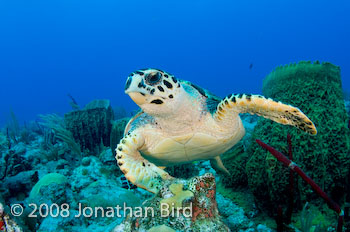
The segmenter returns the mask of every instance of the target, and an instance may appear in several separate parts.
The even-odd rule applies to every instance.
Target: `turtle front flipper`
[[[287,125],[291,125],[300,129],[310,134],[314,135],[318,134],[316,128],[312,121],[299,109],[296,107],[272,100],[259,95],[241,94],[231,94],[223,99],[218,105],[215,113],[214,118],[218,121],[229,121],[230,117],[232,117],[232,114],[246,113],[255,114],[272,120],[278,123]]]
[[[162,180],[172,178],[168,173],[142,157],[138,149],[143,145],[144,139],[139,134],[134,132],[126,136],[121,140],[116,149],[116,155],[117,163],[119,167],[124,174],[127,179],[134,184],[151,192],[156,193],[161,188],[162,184]]]

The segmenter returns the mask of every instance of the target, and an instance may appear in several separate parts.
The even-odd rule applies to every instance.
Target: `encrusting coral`
[[[164,199],[163,198],[160,202],[162,206],[162,204],[167,204],[170,211],[182,207],[182,201],[193,196],[193,194],[192,192],[188,190],[184,191],[183,188],[183,184],[179,183],[180,184],[173,184],[169,186],[169,189],[174,196]]]

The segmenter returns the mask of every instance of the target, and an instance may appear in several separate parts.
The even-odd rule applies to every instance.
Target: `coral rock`
[[[211,174],[208,173],[201,176],[194,177],[188,180],[175,179],[166,181],[158,194],[151,199],[144,202],[142,206],[143,208],[142,212],[151,211],[148,209],[153,208],[153,215],[146,215],[145,213],[141,216],[132,215],[126,218],[123,223],[116,227],[113,231],[152,231],[156,228],[166,228],[165,232],[170,230],[183,231],[230,231],[228,227],[224,224],[218,211],[216,199],[216,188],[215,177]],[[171,208],[167,207],[167,203],[172,202],[173,204],[176,200],[176,207]],[[161,204],[165,202],[165,206]]]
[[[38,200],[38,199],[41,195],[45,195],[45,197],[50,197],[45,194],[42,193],[43,189],[43,188],[47,188],[52,184],[54,184],[53,193],[55,195],[51,196],[51,201],[55,202],[54,199],[57,198],[58,191],[57,188],[61,185],[64,189],[66,184],[68,183],[66,177],[58,173],[49,173],[41,178],[34,186],[31,191],[29,197],[33,200]]]
[[[0,231],[13,232],[21,232],[23,231],[21,227],[12,219],[11,219],[9,215],[4,212],[4,208],[1,202],[0,205]]]
[[[169,189],[174,196],[164,199],[161,200],[161,205],[163,204],[167,204],[169,209],[176,209],[182,207],[182,201],[193,196],[193,194],[192,192],[188,190],[184,191],[183,188],[183,184],[173,184],[169,186]]]
[[[175,230],[165,225],[159,225],[161,226],[157,226],[153,227],[149,230],[146,232],[176,232]]]

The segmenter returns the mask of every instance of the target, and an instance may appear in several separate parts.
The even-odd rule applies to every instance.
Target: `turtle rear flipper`
[[[137,186],[145,189],[156,194],[162,186],[162,180],[172,178],[168,173],[147,160],[143,158],[138,150],[143,145],[144,141],[138,133],[134,132],[124,137],[119,144],[116,149],[116,155],[117,163],[119,167],[129,181]]]
[[[310,134],[314,135],[318,134],[316,128],[312,121],[299,109],[296,107],[272,100],[259,95],[241,94],[231,94],[223,99],[218,105],[215,113],[214,118],[218,121],[230,120],[229,119],[232,113],[238,114],[241,113],[246,113],[255,114],[262,117],[270,119],[278,123],[287,125],[291,125],[300,129]]]
[[[223,164],[221,159],[220,156],[216,156],[216,157],[210,160],[212,166],[216,171],[220,171],[228,175],[230,175],[230,173]]]

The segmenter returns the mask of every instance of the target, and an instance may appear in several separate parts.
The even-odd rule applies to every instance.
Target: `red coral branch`
[[[289,202],[286,214],[286,223],[290,225],[291,221],[294,205],[294,181],[293,170],[290,170],[289,177]],[[288,148],[289,160],[292,161],[293,161],[292,147],[291,137],[289,133],[287,136]]]
[[[342,231],[343,223],[344,212],[341,209],[338,204],[333,201],[312,179],[298,166],[293,162],[289,160],[286,156],[272,147],[264,143],[260,140],[256,139],[256,142],[263,148],[270,152],[277,160],[281,162],[295,172],[312,187],[312,189],[326,201],[327,205],[339,215],[338,222],[337,231],[340,232]]]
[[[284,231],[283,216],[283,212],[282,207],[280,204],[277,209],[276,223],[277,225],[277,232],[282,232]]]

